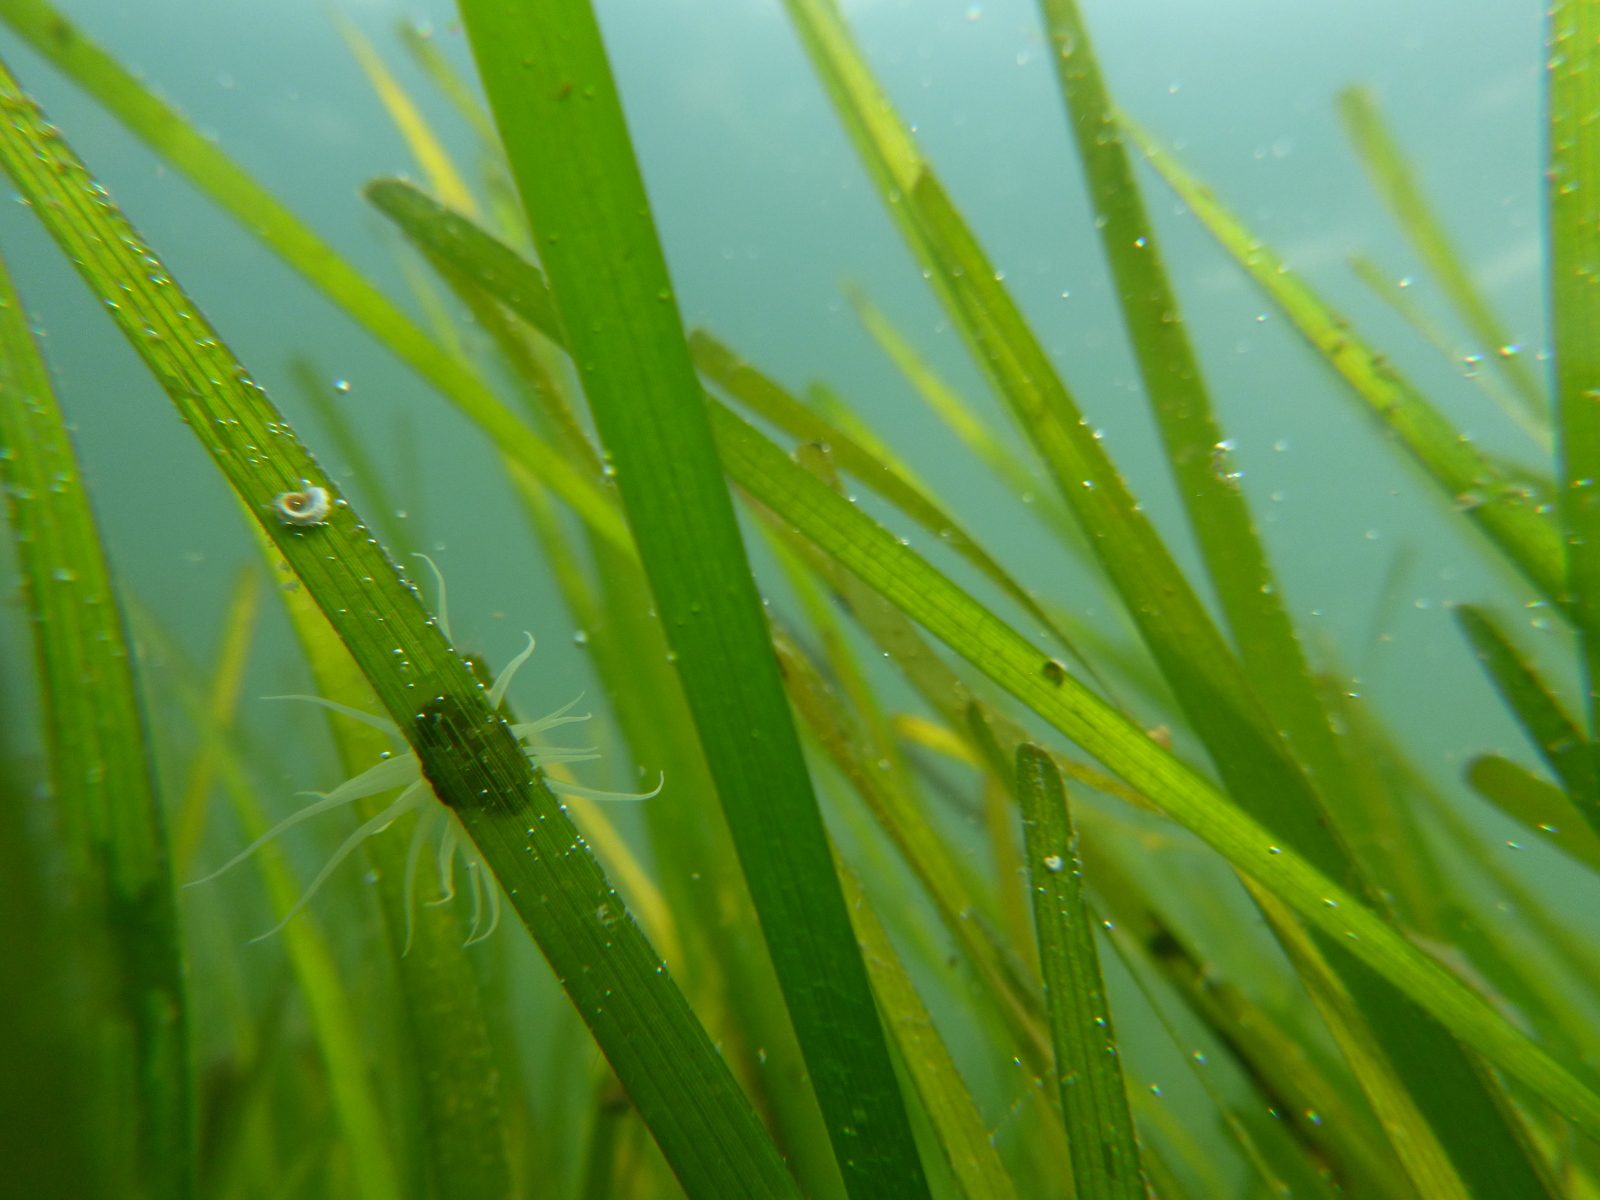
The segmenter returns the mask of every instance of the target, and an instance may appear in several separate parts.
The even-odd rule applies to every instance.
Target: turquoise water
[[[1172,3],[1088,6],[1110,79],[1125,107],[1183,154],[1264,236],[1349,312],[1487,443],[1515,451],[1517,436],[1459,375],[1395,324],[1342,265],[1348,251],[1368,249],[1398,277],[1417,268],[1365,183],[1332,116],[1332,93],[1348,81],[1372,82],[1478,276],[1521,343],[1535,349],[1543,336],[1537,267],[1540,15],[1537,5],[1351,4],[1329,13],[1250,3]],[[973,467],[862,334],[837,288],[842,277],[859,279],[968,395],[983,399],[983,387],[917,279],[774,3],[638,3],[600,6],[685,311],[787,383],[823,378],[849,396],[1033,586],[1090,609],[1081,581]],[[1150,193],[1218,403],[1297,611],[1335,640],[1394,716],[1440,705],[1413,729],[1440,767],[1487,740],[1511,744],[1439,604],[1482,596],[1490,586],[1453,523],[1423,515],[1407,472],[1276,318],[1259,323],[1263,301],[1153,183]],[[426,460],[408,506],[456,587],[460,640],[502,658],[527,625],[540,635],[556,693],[583,670],[480,440],[404,371],[28,52],[2,42],[26,82],[285,410],[313,429],[286,378],[285,359],[309,352],[329,377],[350,380],[347,407],[404,478],[404,421]],[[1092,420],[1176,544],[1183,540],[1113,311],[1032,5],[870,4],[848,6],[869,55],[1041,331]],[[365,269],[403,295],[392,239],[356,196],[366,179],[416,168],[318,4],[67,4],[66,8]],[[191,438],[21,210],[6,212],[0,232],[44,328],[123,573],[202,650],[234,565],[249,554],[229,499]],[[398,16],[425,19],[458,64],[468,60],[447,4],[348,6],[459,150],[468,139],[389,36]],[[1365,654],[1376,595],[1397,546],[1423,553],[1380,654]]]
[[[1149,1],[1085,6],[1122,105],[1168,143],[1487,446],[1532,458],[1459,369],[1404,332],[1343,265],[1350,251],[1369,250],[1395,277],[1421,274],[1344,144],[1331,104],[1339,86],[1371,82],[1484,288],[1527,354],[1544,344],[1539,265],[1539,6],[1498,3],[1364,3],[1325,7]],[[861,332],[838,288],[844,277],[862,282],[945,374],[986,411],[997,413],[876,202],[776,2],[650,1],[600,6],[684,311],[790,385],[821,378],[840,389],[1025,581],[1087,616],[1105,611],[1084,577],[968,460]],[[1210,381],[1294,609],[1319,653],[1330,648],[1443,784],[1457,794],[1465,758],[1495,748],[1528,758],[1443,608],[1449,600],[1526,599],[1485,570],[1461,523],[1443,513],[1339,388],[1152,179],[1149,194]],[[457,643],[503,663],[529,628],[543,649],[520,683],[526,708],[542,712],[594,683],[484,442],[424,387],[29,53],[0,37],[6,58],[315,449],[328,443],[288,384],[287,359],[310,353],[383,458],[411,521],[450,579]],[[1048,344],[1084,409],[1189,565],[1193,563],[1118,324],[1032,5],[886,2],[846,5],[869,55]],[[407,292],[395,240],[357,195],[370,177],[417,170],[318,3],[65,3],[64,7],[396,296]],[[8,205],[0,216],[0,239],[44,331],[121,577],[200,656],[209,656],[232,575],[253,553],[233,503],[199,446],[24,211]],[[426,20],[456,63],[469,66],[447,4],[346,6],[468,163],[468,136],[407,63],[390,31],[399,16]],[[305,689],[278,617],[272,613],[247,695]],[[284,754],[282,789],[328,785],[325,762]],[[1376,611],[1386,573],[1407,552],[1417,556],[1393,610]],[[297,715],[260,712],[261,728],[295,740],[309,727]],[[1541,870],[1565,881],[1567,865],[1533,850]]]
[[[1421,273],[1348,151],[1333,112],[1333,93],[1348,82],[1371,83],[1476,274],[1519,342],[1535,352],[1544,338],[1538,262],[1540,7],[1499,3],[1344,4],[1334,11],[1237,0],[1203,5],[1149,0],[1085,8],[1120,102],[1159,136],[1486,444],[1516,455],[1528,447],[1460,372],[1402,329],[1343,265],[1347,253],[1366,249],[1397,277]],[[858,279],[967,395],[998,414],[871,192],[777,3],[653,1],[599,5],[685,313],[788,384],[824,379],[847,395],[1027,583],[1085,613],[1105,611],[1082,577],[973,465],[861,332],[837,285]],[[1325,638],[1442,779],[1453,783],[1465,756],[1494,746],[1522,753],[1441,605],[1506,593],[1356,407],[1243,279],[1151,177],[1149,194],[1218,405],[1292,602],[1314,642]],[[503,662],[529,628],[542,640],[530,709],[588,687],[585,664],[482,440],[407,372],[28,51],[5,39],[6,58],[314,447],[328,445],[287,381],[286,360],[303,353],[352,387],[342,401],[388,463],[410,516],[453,583],[457,641]],[[846,6],[872,61],[1055,355],[1069,385],[1175,546],[1192,561],[1113,307],[1033,5],[870,2]],[[357,195],[369,178],[417,169],[319,4],[154,2],[63,6],[394,295],[407,295],[395,239]],[[23,209],[5,208],[0,237],[42,326],[122,576],[200,654],[208,653],[233,570],[252,554],[231,499],[192,437]],[[431,23],[437,43],[465,70],[471,65],[447,3],[347,5],[460,155],[471,163],[468,133],[411,67],[391,32],[401,16]],[[1395,554],[1419,555],[1378,647],[1370,644],[1379,592]],[[279,690],[295,677],[281,629],[257,669],[260,692]]]

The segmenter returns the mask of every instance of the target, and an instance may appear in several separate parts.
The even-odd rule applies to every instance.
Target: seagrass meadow
[[[0,477],[7,521],[0,659],[0,1197],[688,1200],[1600,1199],[1600,0],[1355,3],[1313,12],[1258,1],[478,0],[343,4],[0,2],[0,369]]]

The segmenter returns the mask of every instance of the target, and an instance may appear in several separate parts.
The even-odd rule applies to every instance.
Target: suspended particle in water
[[[332,386],[335,391],[341,393],[349,393],[352,389],[352,384],[346,379],[340,378],[333,381]]]

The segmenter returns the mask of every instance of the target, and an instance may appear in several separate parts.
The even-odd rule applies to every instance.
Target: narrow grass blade
[[[691,994],[727,1058],[751,1085],[807,1195],[817,1200],[837,1200],[845,1191],[817,1098],[803,1082],[806,1068],[718,800],[716,785],[703,753],[661,622],[640,566],[594,536],[589,538],[596,569],[601,619],[583,628],[636,763],[664,770],[668,786],[646,811],[661,882],[685,929],[709,942],[699,960],[706,968],[690,977]]]
[[[1572,801],[1596,831],[1600,831],[1600,781],[1596,770],[1595,749],[1526,656],[1516,646],[1492,614],[1476,606],[1462,605],[1455,610],[1457,621],[1499,693],[1554,774],[1561,779]]]
[[[6,1165],[7,1186],[20,1196],[69,1200],[111,1193],[100,1185],[103,1147],[97,1146],[95,1122],[85,1119],[90,1077],[83,1064],[82,1025],[70,1004],[74,938],[54,894],[60,879],[47,879],[46,838],[27,820],[41,763],[28,768],[12,746],[5,755],[6,770],[0,777],[0,958],[7,965],[0,975],[0,1010],[7,1015],[0,1036],[0,1123],[0,1158]]]
[[[1350,739],[1353,753],[1379,779],[1372,781],[1388,794],[1395,819],[1376,826],[1366,854],[1384,862],[1382,885],[1396,896],[1396,909],[1417,943],[1448,963],[1467,964],[1468,976],[1505,1011],[1515,1011],[1554,1056],[1573,1064],[1592,1086],[1597,1078],[1584,1064],[1592,1057],[1585,1044],[1600,1050],[1590,1022],[1573,1003],[1578,996],[1540,951],[1543,944],[1571,945],[1546,936],[1555,928],[1537,902],[1502,867],[1506,847],[1477,835],[1466,844],[1452,835],[1456,848],[1442,855],[1433,814],[1453,830],[1460,806],[1444,796],[1393,739],[1385,724],[1337,684],[1328,693],[1344,696],[1342,706],[1330,700]],[[1560,791],[1541,783],[1562,805],[1561,828],[1596,840]],[[1571,963],[1583,962],[1582,954],[1564,954]],[[1495,886],[1486,889],[1483,875]]]
[[[983,783],[981,816],[990,857],[990,875],[994,879],[1000,923],[1011,950],[1036,976],[1038,972],[1036,940],[1031,937],[1031,926],[1025,881],[1026,869],[1018,845],[1013,823],[1014,808],[1011,795],[991,774]]]
[[[730,467],[733,472],[734,478],[748,487],[751,492],[760,496],[762,492],[759,486],[755,485],[741,475],[736,467]],[[960,230],[955,222],[946,221],[946,233],[956,240],[960,240]],[[1058,664],[1049,664],[1046,661],[1045,668],[1046,678],[1051,678],[1055,672],[1065,673]],[[1323,846],[1327,844],[1321,840],[1326,837],[1322,830],[1317,830],[1310,840],[1310,845],[1318,845],[1321,841]],[[1406,1037],[1421,1037],[1421,1033],[1417,1030],[1411,1029],[1404,1035],[1398,1036],[1398,1042],[1405,1042]],[[933,202],[929,202],[933,205],[934,210],[942,211],[953,219],[955,215],[948,210],[938,210],[939,201],[938,198],[934,198]],[[1338,855],[1330,865],[1337,873],[1341,868],[1341,858]],[[1374,997],[1374,1003],[1378,1003],[1378,1011],[1382,1011],[1386,1010],[1386,1006],[1378,997]],[[726,415],[714,410],[714,416],[718,422],[722,422]],[[725,454],[725,461],[730,461],[730,454],[725,442],[723,446],[723,454]],[[958,275],[964,275],[969,278],[973,277],[973,272],[954,272]],[[1500,1142],[1494,1142],[1498,1147]],[[923,182],[926,182],[926,178],[923,178]]]
[[[220,730],[232,727],[245,676],[260,597],[260,570],[246,567],[238,576],[224,621],[224,635],[205,700],[209,722]],[[176,878],[183,880],[195,878],[194,861],[205,831],[211,794],[217,778],[216,753],[208,742],[199,748],[190,764],[178,811],[177,830],[172,844]]]
[[[1561,493],[1560,507],[1566,542],[1566,586],[1559,595],[1574,617],[1583,641],[1590,732],[1600,727],[1600,408],[1593,399],[1600,391],[1600,204],[1600,141],[1593,135],[1593,123],[1600,106],[1600,5],[1591,0],[1562,0],[1551,8],[1549,21],[1547,217],[1550,245],[1549,279]]]
[[[1494,362],[1513,388],[1518,402],[1509,415],[1535,439],[1548,442],[1550,425],[1549,404],[1540,381],[1476,286],[1454,243],[1425,195],[1414,171],[1384,119],[1373,90],[1354,85],[1339,92],[1337,106],[1345,130],[1373,184],[1415,250],[1427,266],[1475,340],[1480,354]]]
[[[803,398],[805,405],[848,436],[863,449],[925,493],[934,491],[888,443],[884,441],[841,393],[824,381],[813,379],[806,386]]]
[[[1462,511],[1543,596],[1557,603],[1566,592],[1560,537],[1535,497],[1480,452],[1399,372],[1352,331],[1348,321],[1331,308],[1204,186],[1145,134],[1123,118],[1121,127],[1187,206],[1221,245],[1251,276],[1318,353],[1322,355],[1382,424],[1389,429],[1448,500]]]
[[[1521,824],[1532,834],[1594,870],[1600,873],[1600,839],[1582,820],[1567,793],[1533,775],[1516,763],[1496,755],[1486,755],[1474,759],[1467,771],[1468,781],[1477,792],[1503,812]]]
[[[1341,814],[1353,852],[1360,856],[1372,880],[1383,890],[1396,920],[1412,931],[1436,938],[1448,938],[1441,913],[1449,895],[1448,871],[1441,870],[1436,851],[1417,818],[1416,803],[1426,782],[1388,735],[1384,720],[1354,695],[1346,678],[1326,676],[1321,680],[1328,708],[1342,729],[1356,786],[1351,807]]]
[[[568,382],[566,362],[556,344],[515,317],[485,289],[437,255],[419,245],[430,264],[461,301],[493,343],[522,391],[524,406],[537,427],[550,433],[568,460],[596,482],[605,480],[600,454],[577,419]],[[518,473],[533,478],[521,464],[513,464]]]
[[[285,946],[323,1062],[333,1113],[348,1152],[353,1193],[361,1200],[386,1200],[406,1196],[394,1133],[386,1124],[369,1066],[356,1007],[340,974],[332,945],[318,920],[309,914],[283,928]],[[181,701],[199,732],[202,746],[213,755],[222,784],[246,839],[261,837],[273,824],[229,734],[213,720],[193,670],[183,666],[177,682]],[[281,918],[295,908],[303,890],[281,846],[269,843],[254,858],[274,915]],[[141,640],[159,647],[166,661],[184,663],[169,634],[150,614],[134,609]],[[237,584],[229,615],[236,625],[254,621],[253,606],[239,602],[240,594],[253,585],[248,575]],[[225,629],[224,640],[250,640],[251,628],[247,623],[242,633]]]
[[[1527,1168],[1520,1167],[1516,1143],[1506,1146],[1507,1130],[1497,1123],[1492,1101],[1472,1074],[1472,1068],[1453,1041],[1445,1044],[1454,1054],[1439,1054],[1438,1041],[1448,1037],[1399,995],[1375,985],[1377,981],[1354,960],[1341,963],[1341,971],[1365,987],[1364,1001],[1371,1031],[1361,1022],[1344,1022],[1347,1034],[1363,1039],[1356,1049],[1386,1089],[1393,1089],[1393,1074],[1384,1061],[1385,1053],[1396,1056],[1429,1085],[1424,1094],[1444,1101],[1446,1112],[1433,1111],[1433,1120],[1451,1122],[1452,1151],[1473,1164],[1475,1172],[1491,1180],[1489,1194],[1529,1195]],[[966,720],[980,707],[962,698],[968,693],[953,676],[920,642],[902,616],[896,630],[896,614],[855,593],[847,576],[836,585],[882,649],[901,664],[926,698],[952,722],[972,725],[975,742],[988,747],[987,754],[1008,777],[1011,773],[999,758],[1022,740],[1020,731],[1004,719],[984,712],[982,721]],[[1393,1110],[1406,1121],[1416,1118],[1417,1107],[1402,1095]],[[1103,782],[1094,785],[1126,796],[1135,803],[1149,804],[1135,793],[1105,788]],[[1416,1134],[1434,1145],[1438,1139],[1425,1128]],[[1373,1042],[1374,1033],[1386,1036],[1381,1051]],[[1394,1126],[1396,1137],[1404,1136],[1404,1121]],[[994,736],[986,737],[984,727],[993,725]],[[992,744],[1004,738],[1004,750]],[[1382,1019],[1371,1022],[1374,1011]]]
[[[787,7],[817,70],[879,191],[958,332],[1043,459],[1190,720],[1234,796],[1260,821],[1335,878],[1349,879],[1348,864],[1328,821],[1319,816],[1321,802],[1213,621],[1075,403],[995,268],[869,72],[832,0],[788,0]]]
[[[1109,484],[1090,495],[1118,493],[1103,504],[1090,500],[1099,516],[1112,515],[1098,528],[1126,535],[1115,551],[1115,567],[1134,594],[1159,594],[1162,603],[1151,602],[1144,610],[1160,638],[1151,638],[1172,670],[1192,686],[1195,717],[1216,734],[1219,746],[1234,746],[1235,736],[1251,748],[1218,757],[1253,785],[1248,794],[1281,797],[1284,787],[1305,789],[1305,782],[1250,696],[1229,651],[1131,498],[1087,431],[1080,431]],[[373,192],[384,208],[438,252],[530,321],[559,337],[561,328],[542,312],[538,299],[541,276],[509,250],[461,219],[448,221],[413,189],[386,183]],[[1297,827],[1302,842],[1322,850],[1327,846],[1327,829],[1317,823],[1309,804],[1283,806],[1284,819]],[[1046,363],[1029,378],[1055,379]],[[1018,339],[1039,350],[1019,324]],[[734,471],[736,482],[747,483]]]
[[[898,716],[891,722],[901,736],[973,767],[990,767],[985,748],[975,747],[971,738],[957,735],[953,728],[971,732],[975,719],[992,728],[997,743],[1005,743],[1004,779],[1010,781],[1009,755],[1026,737],[1022,727],[974,698],[970,687],[933,650],[902,611],[799,536],[792,536],[790,548],[804,553],[811,571],[826,581],[836,598],[852,613],[885,657],[892,659],[923,698],[948,722],[948,727],[912,717]],[[1064,775],[1144,811],[1164,815],[1154,803],[1116,777],[1065,755],[1057,757],[1057,767]]]
[[[1261,1103],[1256,1095],[1239,1096],[1230,1063],[1223,1048],[1179,1026],[1166,1004],[1153,969],[1131,946],[1122,932],[1107,924],[1108,940],[1129,969],[1174,1048],[1183,1055],[1190,1075],[1209,1097],[1227,1131],[1270,1194],[1336,1200],[1339,1194],[1328,1164],[1307,1148],[1280,1109]],[[1148,1169],[1148,1154],[1141,1154],[1141,1163]]]
[[[400,509],[393,499],[389,486],[369,454],[367,444],[357,432],[349,416],[341,407],[334,389],[309,359],[297,358],[290,362],[290,376],[328,434],[334,448],[345,465],[388,542],[404,561],[414,550],[412,538],[398,515]]]
[[[1145,1183],[1095,943],[1095,932],[1082,896],[1082,870],[1064,788],[1050,756],[1036,746],[1023,745],[1016,754],[1017,789],[1022,812],[1040,958],[1043,969],[1055,1055],[1055,1075],[1072,1152],[1071,1169],[1079,1200],[1144,1200]]]
[[[491,117],[473,90],[439,49],[432,28],[422,27],[407,18],[396,23],[398,36],[414,61],[448,102],[476,134],[480,145],[479,170],[496,227],[507,240],[519,246],[527,243],[527,234],[519,201]]]
[[[336,8],[332,12],[335,26],[367,78],[433,189],[445,206],[475,218],[478,211],[475,199],[444,146],[414,102],[394,76],[376,49],[359,29]]]
[[[877,1000],[951,1168],[967,1200],[1016,1200],[1019,1194],[995,1147],[994,1142],[940,1034],[853,873],[841,862],[836,864]]]
[[[1402,1165],[1420,1195],[1431,1200],[1471,1200],[1471,1195],[1448,1153],[1392,1063],[1370,1033],[1360,1007],[1313,938],[1275,897],[1256,896],[1287,953],[1381,1122]],[[1512,1197],[1516,1194],[1498,1188],[1485,1194]]]
[[[628,1193],[629,1173],[636,1169],[637,1147],[630,1145],[629,1135],[635,1112],[627,1094],[613,1077],[603,1080],[596,1090],[583,1156],[582,1170],[577,1195],[578,1200],[609,1200]]]
[[[689,340],[696,367],[710,381],[752,411],[798,439],[827,446],[838,467],[878,493],[967,560],[1007,594],[1089,670],[1087,663],[1030,593],[1019,584],[925,492],[820,415],[812,411],[706,331],[695,330]]]
[[[1391,1200],[1417,1200],[1377,1123],[1367,1111],[1362,1093],[1342,1076],[1323,1069],[1295,1031],[1287,1027],[1214,962],[1205,961],[1148,894],[1137,873],[1127,869],[1109,843],[1088,826],[1081,829],[1080,851],[1095,897],[1120,936],[1136,944],[1214,1037],[1232,1054],[1256,1088],[1265,1108],[1281,1116],[1301,1140],[1327,1162],[1337,1183],[1355,1194],[1381,1196]]]
[[[218,148],[45,0],[0,0],[0,18],[218,205],[478,424],[502,451],[522,461],[601,532],[627,546],[627,531],[610,497],[581,476],[566,461],[513,416],[468,364],[441,347],[363,276]]]
[[[770,1124],[806,1194],[818,1200],[835,1200],[845,1193],[815,1094],[794,1082],[805,1077],[805,1069],[716,794],[645,578],[636,560],[619,555],[609,543],[589,535],[594,582],[567,537],[545,490],[513,464],[508,472],[598,674],[634,762],[644,775],[660,770],[667,781],[661,795],[644,807],[662,890],[684,934],[689,967],[682,984],[721,1051]]]
[[[405,899],[406,850],[403,838],[368,839],[363,849],[377,871],[384,930],[397,969],[407,1021],[405,1030],[422,1109],[423,1151],[439,1200],[499,1200],[509,1187],[510,1172],[505,1123],[505,1068],[491,1044],[482,989],[464,944],[468,935],[454,905],[424,905],[412,912]],[[368,713],[378,705],[360,669],[305,589],[278,589],[320,696]],[[393,751],[388,736],[372,726],[323,710],[346,777],[354,777]],[[274,577],[292,577],[292,570],[259,522],[249,521],[267,567]],[[360,818],[372,818],[388,801],[374,796],[355,805]]]
[[[842,704],[830,693],[815,667],[781,630],[773,636],[791,698],[798,714],[889,836],[930,897],[950,937],[957,943],[995,1008],[1029,1070],[1036,1073],[1047,1070],[1050,1052],[1049,1038],[1039,997],[985,926],[980,907],[953,855],[915,804],[891,783],[867,766],[850,737]]]
[[[922,399],[927,403],[961,441],[1023,503],[1034,510],[1061,542],[1085,558],[1092,559],[1082,534],[1064,503],[971,409],[967,402],[926,362],[910,341],[874,303],[858,284],[846,284],[845,293],[861,323]]]
[[[191,1196],[195,1188],[194,1101],[191,1088],[187,997],[163,816],[153,780],[144,724],[120,608],[67,428],[24,310],[4,263],[0,267],[0,472],[34,645],[51,794],[68,852],[71,885],[83,900],[92,982],[90,1087],[108,1125],[91,1129],[107,1187],[140,1198]]]
[[[1483,371],[1477,356],[1462,356],[1447,334],[1412,294],[1410,279],[1395,279],[1386,273],[1369,256],[1358,253],[1350,256],[1348,262],[1352,270],[1377,296],[1388,304],[1455,368],[1473,381],[1492,402],[1522,427],[1543,453],[1549,455],[1553,448],[1553,434],[1547,419],[1540,425],[1526,419],[1523,408],[1500,377]]]
[[[1548,904],[1530,893],[1524,883],[1501,865],[1496,847],[1486,845],[1482,832],[1471,826],[1448,800],[1436,794],[1425,797],[1451,843],[1467,858],[1476,863],[1501,891],[1537,936],[1554,950],[1562,962],[1582,983],[1590,1001],[1600,999],[1600,954],[1590,941],[1570,928],[1570,922],[1553,915]],[[1548,792],[1560,797],[1558,790],[1544,785]]]
[[[1240,871],[1280,896],[1300,916],[1344,945],[1468,1045],[1548,1099],[1593,1136],[1600,1138],[1600,1099],[1530,1043],[1479,998],[1408,944],[1394,929],[1232,803],[1138,728],[935,570],[908,547],[791,460],[728,410],[711,406],[720,452],[731,477],[860,579],[1161,807],[1170,817],[1194,831]]]
[[[1046,21],[1103,242],[1122,301],[1124,315],[1197,541],[1252,684],[1336,813],[1350,808],[1355,782],[1320,697],[1245,503],[1225,460],[1228,444],[1213,416],[1168,280],[1075,0],[1043,0]],[[1456,1167],[1485,1189],[1504,1188],[1508,1179],[1537,1185],[1522,1147],[1454,1042],[1404,1000],[1362,979],[1366,970],[1336,958],[1341,974],[1353,975],[1361,1002],[1340,1025],[1344,1049],[1367,1067],[1361,1077],[1386,1098],[1398,1118],[1386,1126],[1408,1167],[1415,1146],[1433,1147],[1418,1183],[1449,1179],[1461,1188]],[[1337,847],[1347,872],[1334,878],[1360,879],[1368,896],[1380,895],[1345,847]],[[1316,991],[1336,986],[1314,973],[1306,981]]]
[[[1167,459],[1207,571],[1250,683],[1329,804],[1337,808],[1349,789],[1348,772],[1313,683],[1304,652],[1232,464],[1231,447],[1216,416],[1125,145],[1076,0],[1041,0],[1041,7],[1095,219],[1138,368],[1165,446]]]
[[[379,179],[366,186],[366,199],[392,220],[420,249],[447,263],[558,345],[566,346],[567,338],[543,273],[510,248],[487,234],[466,217],[452,212],[405,180]]]
[[[796,1186],[709,1039],[504,722],[490,710],[483,690],[411,590],[283,419],[60,138],[7,72],[0,72],[0,163],[171,398],[245,505],[266,524],[275,545],[337,631],[388,712],[409,739],[435,792],[463,821],[636,1102],[691,1196],[794,1196]],[[331,503],[321,523],[301,524],[282,520],[282,496],[322,488]]]
[[[424,28],[409,20],[401,20],[397,26],[398,36],[412,58],[461,118],[467,122],[485,146],[498,146],[498,136],[490,116],[470,87],[437,46],[431,28]]]
[[[587,0],[557,0],[534,11],[504,0],[469,0],[462,13],[597,427],[615,466],[618,485],[736,845],[848,1189],[855,1198],[925,1195],[922,1170],[836,875],[717,455],[599,29]]]

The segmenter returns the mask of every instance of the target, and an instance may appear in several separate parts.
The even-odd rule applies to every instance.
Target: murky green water
[[[1350,82],[1372,83],[1480,283],[1530,357],[1545,345],[1540,275],[1540,6],[1490,0],[1288,6],[1256,0],[1144,0],[1084,6],[1121,105],[1162,139],[1487,447],[1533,462],[1537,456],[1454,364],[1409,335],[1348,271],[1347,254],[1368,251],[1397,279],[1420,271],[1366,182],[1334,119],[1333,93]],[[629,0],[599,5],[684,312],[789,385],[821,380],[839,389],[1023,581],[1083,616],[1105,616],[1089,580],[969,459],[862,333],[838,286],[859,281],[982,411],[1000,414],[885,217],[775,0]],[[1496,599],[1520,608],[1527,596],[1485,568],[1462,523],[1445,511],[1258,293],[1148,175],[1149,195],[1213,393],[1285,587],[1319,658],[1341,664],[1453,795],[1466,757],[1494,748],[1529,758],[1448,616],[1449,601]],[[289,382],[288,360],[310,354],[376,450],[412,526],[449,578],[457,644],[503,663],[531,629],[542,650],[519,686],[541,712],[594,685],[582,650],[485,442],[409,373],[27,51],[0,35],[2,53],[330,468],[344,467]],[[1083,408],[1181,555],[1194,565],[1111,295],[1032,4],[870,0],[845,6],[872,61],[1040,332]],[[417,169],[318,3],[158,0],[131,5],[81,1],[62,5],[394,295],[409,296],[398,239],[358,196],[368,179]],[[23,208],[0,210],[0,241],[39,320],[124,586],[164,619],[196,657],[210,658],[233,574],[254,555],[234,502],[199,446]],[[431,21],[436,42],[466,71],[471,65],[446,3],[346,5],[467,162],[469,137],[399,52],[391,28],[401,15]],[[283,791],[329,784],[323,749],[304,754],[305,714],[258,710],[249,715],[266,740],[278,739]],[[246,695],[308,690],[280,615],[272,612]],[[1577,868],[1541,854],[1540,871],[1576,891]],[[1379,602],[1397,562],[1410,562],[1389,608]],[[26,661],[17,629],[9,630],[7,661]],[[1462,355],[1488,350],[1450,326]],[[1421,301],[1444,314],[1439,294],[1419,283]],[[769,576],[779,610],[788,594]]]
[[[1089,6],[1112,84],[1129,112],[1184,151],[1185,160],[1416,376],[1484,443],[1519,453],[1518,436],[1459,374],[1396,324],[1343,265],[1348,252],[1367,249],[1398,277],[1417,268],[1362,176],[1333,118],[1332,92],[1350,81],[1372,82],[1482,282],[1524,346],[1536,351],[1543,335],[1537,265],[1539,9],[1526,4],[1361,4],[1318,13],[1250,3],[1149,3]],[[773,3],[604,4],[601,10],[685,311],[788,383],[824,379],[854,401],[1032,586],[1070,601],[1085,588],[1035,529],[989,486],[863,335],[837,289],[841,278],[861,280],[964,391],[998,413],[902,251]],[[1408,473],[1290,333],[1268,318],[1260,296],[1152,184],[1170,256],[1215,394],[1296,609],[1333,640],[1374,697],[1414,728],[1443,773],[1462,750],[1509,740],[1440,605],[1494,588],[1461,544],[1459,526],[1427,515]],[[319,441],[285,374],[289,356],[312,354],[328,377],[351,382],[343,403],[380,448],[457,590],[459,636],[495,656],[509,653],[524,625],[541,635],[554,691],[565,693],[584,669],[482,443],[432,395],[34,57],[5,43],[23,78],[284,408]],[[875,3],[849,6],[868,51],[1140,494],[1179,542],[1171,496],[1119,331],[1033,8],[1027,4]],[[65,6],[366,270],[404,295],[394,239],[356,195],[368,178],[416,168],[319,6],[165,3]],[[249,554],[232,503],[192,439],[22,210],[8,211],[0,232],[44,327],[121,570],[141,595],[203,649],[233,567]],[[468,63],[448,5],[350,5],[459,150],[466,134],[384,35],[400,14],[429,20],[456,62]],[[1366,645],[1386,570],[1405,547],[1421,552],[1381,648]]]

